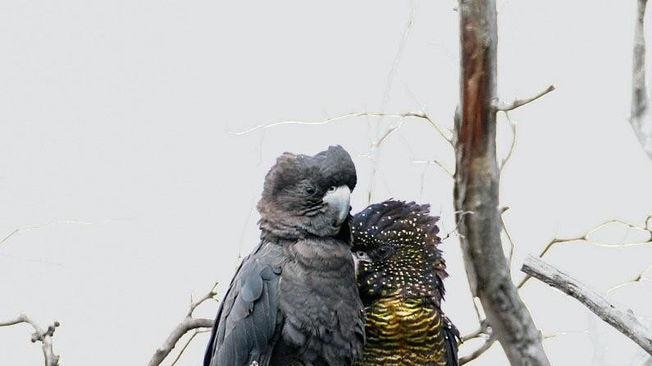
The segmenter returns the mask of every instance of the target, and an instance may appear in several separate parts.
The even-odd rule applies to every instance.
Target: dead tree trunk
[[[496,79],[497,21],[495,0],[459,0],[461,48],[461,105],[459,115],[456,119],[456,166],[454,195],[466,268],[473,295],[479,297],[495,337],[499,341],[512,365],[550,365],[542,346],[542,338],[512,281],[500,237],[500,218],[498,209],[499,173],[496,157]]]

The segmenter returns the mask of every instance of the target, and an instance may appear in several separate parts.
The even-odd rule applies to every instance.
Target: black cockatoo
[[[357,279],[366,314],[366,331],[367,343],[363,351],[363,358],[355,365],[362,366],[382,365],[389,366],[458,366],[457,343],[460,334],[440,309],[444,293],[443,279],[447,276],[445,262],[437,246],[440,242],[437,225],[438,217],[429,215],[429,206],[393,200],[389,200],[378,204],[373,204],[354,216],[352,226],[354,257],[364,257],[365,252],[368,258],[359,261]]]
[[[349,197],[356,184],[356,171],[349,154],[339,145],[312,156],[283,153],[266,176],[262,196],[257,206],[260,216],[261,242],[253,252],[242,261],[219,308],[204,361],[205,366],[347,366],[360,357],[364,340],[364,320],[363,309],[356,284],[351,250],[350,213]]]

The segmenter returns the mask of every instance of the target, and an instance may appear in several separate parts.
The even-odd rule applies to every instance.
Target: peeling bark
[[[500,235],[500,214],[498,209],[499,171],[496,159],[496,78],[497,20],[495,0],[459,0],[461,47],[461,107],[456,123],[456,167],[454,196],[466,268],[472,293],[480,299],[496,338],[500,343],[512,365],[550,365],[542,346],[542,338],[511,279],[509,268],[502,246]]]

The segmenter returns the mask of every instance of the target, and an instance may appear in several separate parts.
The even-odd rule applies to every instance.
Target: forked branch
[[[41,342],[43,354],[44,356],[45,366],[59,366],[59,356],[54,354],[53,347],[52,338],[56,328],[60,326],[60,323],[56,321],[45,330],[44,331],[41,327],[25,314],[20,314],[19,316],[8,321],[0,322],[0,327],[12,326],[23,323],[29,324],[33,328],[34,332],[31,338],[31,343]]]
[[[634,224],[618,219],[614,219],[608,220],[594,227],[582,234],[575,236],[563,238],[554,238],[546,244],[538,256],[539,258],[543,258],[547,254],[556,246],[575,242],[582,242],[590,245],[607,248],[622,248],[652,245],[652,215],[648,215],[643,224]],[[593,240],[592,235],[610,225],[621,225],[628,229],[647,234],[647,238],[637,241],[613,243],[603,242]],[[525,284],[530,279],[531,275],[527,275],[518,283],[517,288],[522,288]]]
[[[190,341],[199,333],[205,330],[210,330],[214,322],[212,319],[200,318],[194,318],[193,313],[196,308],[203,303],[209,300],[214,299],[217,294],[217,282],[210,291],[196,301],[191,298],[189,310],[185,317],[173,330],[162,345],[157,349],[147,365],[150,366],[157,366],[161,364],[173,350],[184,335],[191,331],[195,330],[188,341],[183,347],[173,362],[173,364],[177,362],[181,355],[186,349]]]
[[[459,359],[459,365],[463,365],[476,359],[482,355],[485,352],[490,349],[493,344],[494,344],[496,339],[492,334],[490,337],[486,339],[484,343],[477,349],[470,354]]]

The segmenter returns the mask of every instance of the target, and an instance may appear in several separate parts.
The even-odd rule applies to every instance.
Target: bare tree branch
[[[52,338],[56,328],[60,326],[60,323],[56,321],[45,330],[45,331],[25,314],[21,314],[16,318],[8,321],[0,322],[0,327],[11,326],[23,323],[29,324],[34,330],[31,339],[31,343],[41,342],[45,366],[59,366],[59,356],[54,354],[52,340]]]
[[[603,222],[584,233],[577,236],[564,238],[554,238],[546,244],[538,256],[539,258],[543,258],[554,247],[558,245],[574,242],[583,242],[590,245],[607,248],[623,248],[647,245],[652,245],[652,215],[648,215],[642,225],[633,224],[619,219],[613,219]],[[610,225],[622,225],[629,229],[636,230],[640,232],[645,232],[648,236],[646,240],[636,242],[610,243],[600,242],[592,240],[592,235]],[[518,283],[517,288],[521,289],[530,278],[531,276],[527,275]]]
[[[448,142],[451,143],[451,138],[450,133],[447,133],[445,128],[436,123],[430,116],[423,112],[386,113],[382,112],[353,112],[322,120],[314,121],[288,120],[267,124],[261,124],[243,131],[233,132],[232,134],[237,136],[246,135],[256,131],[277,127],[289,125],[296,125],[311,126],[326,125],[335,122],[348,119],[360,117],[385,117],[408,118],[416,118],[425,120],[429,124],[434,127],[438,134]]]
[[[517,140],[517,126],[516,122],[513,122],[509,116],[509,112],[505,112],[505,115],[509,123],[512,134],[512,138],[511,140],[510,147],[506,156],[502,160],[499,168],[501,173],[508,162],[512,156],[516,146]]]
[[[160,365],[172,351],[183,336],[190,331],[195,330],[194,332],[178,354],[173,362],[175,364],[187,348],[188,344],[192,341],[198,332],[205,330],[211,330],[215,320],[203,318],[194,318],[193,313],[196,308],[203,303],[209,300],[213,300],[217,294],[217,282],[209,292],[196,301],[191,298],[189,310],[184,318],[173,330],[162,345],[157,349],[147,365],[150,366],[156,366]]]
[[[495,341],[495,337],[491,328],[487,320],[484,319],[480,321],[480,327],[475,331],[462,336],[461,339],[462,344],[473,339],[484,337],[486,337],[485,342],[483,342],[481,346],[468,355],[459,359],[460,365],[466,364],[467,363],[478,358],[492,346]]]
[[[527,98],[523,99],[517,99],[510,103],[502,103],[498,101],[494,102],[492,105],[497,111],[508,112],[530,103],[538,99],[555,90],[555,85],[550,85],[544,90],[532,97]]]
[[[161,364],[174,348],[179,340],[189,331],[199,328],[208,328],[212,327],[214,322],[212,319],[206,319],[202,318],[198,319],[186,317],[182,322],[178,324],[162,345],[155,352],[148,364],[148,366],[156,366]]]
[[[529,256],[522,267],[522,271],[571,296],[583,304],[590,310],[606,322],[634,341],[647,352],[652,355],[652,330],[639,321],[639,320],[630,309],[626,309],[611,303],[605,298],[597,292],[550,265],[540,259],[533,256]]]

